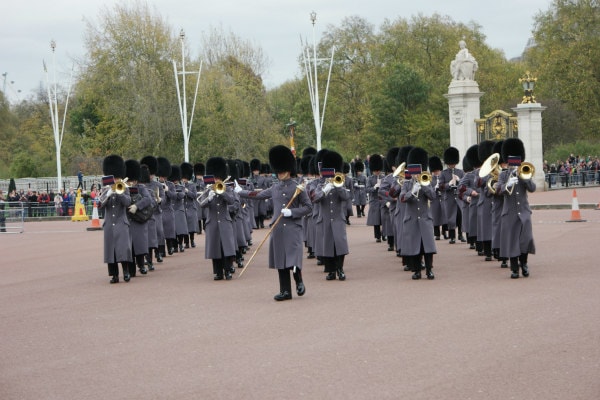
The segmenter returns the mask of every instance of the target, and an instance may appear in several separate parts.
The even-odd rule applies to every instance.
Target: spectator
[[[61,216],[63,215],[63,211],[62,206],[63,198],[60,193],[56,193],[56,194],[54,197],[54,205],[56,213],[57,216]]]
[[[6,199],[2,190],[0,190],[0,232],[6,232],[6,218],[5,203]]]
[[[77,189],[81,188],[83,191],[83,174],[81,170],[79,170],[77,175],[78,179],[78,184]]]
[[[41,216],[45,216],[44,217],[48,215],[48,208],[50,200],[50,198],[47,192],[43,190],[38,198],[39,210],[40,217]]]

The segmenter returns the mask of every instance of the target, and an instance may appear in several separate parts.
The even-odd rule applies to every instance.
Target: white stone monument
[[[448,92],[445,96],[449,102],[450,140],[450,145],[458,149],[461,161],[470,146],[477,143],[477,132],[475,120],[480,118],[480,98],[484,93],[480,91],[474,75],[478,68],[477,60],[469,53],[465,42],[461,40],[459,43],[460,49],[455,58],[451,63],[450,70],[452,77]]]

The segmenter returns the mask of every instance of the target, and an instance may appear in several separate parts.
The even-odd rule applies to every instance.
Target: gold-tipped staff
[[[264,243],[270,235],[279,222],[283,215],[280,213],[278,217],[271,227],[250,258],[244,267],[239,273],[238,278],[240,278],[255,256]],[[297,186],[294,194],[285,207],[286,209],[290,207],[292,203],[299,194],[305,190],[305,188],[302,184],[297,185]]]

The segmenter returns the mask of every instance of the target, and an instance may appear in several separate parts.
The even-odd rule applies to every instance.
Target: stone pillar
[[[458,149],[461,161],[469,147],[477,143],[477,133],[475,120],[480,118],[480,98],[484,93],[479,91],[478,83],[473,80],[453,80],[449,86],[448,94],[444,95],[448,99],[449,105],[450,137],[450,145]]]
[[[511,109],[517,114],[518,128],[518,136],[522,141],[524,145],[526,159],[524,160],[533,164],[536,172],[533,178],[538,190],[545,190],[545,177],[543,171],[543,158],[542,135],[542,112],[547,108],[538,103],[527,103],[525,104],[518,104],[517,107]]]

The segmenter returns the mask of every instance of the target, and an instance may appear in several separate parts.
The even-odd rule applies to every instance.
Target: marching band
[[[524,145],[519,138],[509,138],[498,142],[484,141],[469,148],[461,161],[463,169],[457,168],[461,156],[456,148],[448,147],[440,158],[419,147],[407,146],[390,148],[385,157],[375,153],[369,156],[371,175],[366,176],[363,161],[355,161],[352,173],[340,154],[332,150],[307,148],[298,160],[289,148],[279,145],[269,150],[269,165],[253,158],[250,162],[213,157],[202,163],[173,164],[164,157],[145,156],[140,160],[124,160],[118,155],[107,156],[103,161],[103,185],[98,201],[104,212],[104,257],[111,283],[119,283],[119,262],[122,266],[122,278],[126,283],[139,272],[145,275],[168,257],[196,246],[196,235],[205,234],[205,258],[212,261],[214,280],[231,280],[236,271],[234,263],[245,272],[244,256],[252,245],[252,230],[268,227],[269,267],[278,270],[280,288],[274,299],[279,301],[292,299],[290,272],[296,282],[296,295],[301,296],[307,291],[302,276],[303,246],[307,248],[306,259],[317,259],[317,265],[324,265],[325,281],[346,280],[345,261],[350,251],[346,231],[355,206],[357,218],[367,216],[366,225],[372,226],[376,243],[384,241],[401,260],[405,271],[411,271],[413,280],[420,280],[423,269],[427,279],[434,280],[433,257],[437,252],[442,233],[449,245],[464,241],[486,261],[498,260],[502,269],[510,266],[512,279],[529,276],[528,255],[536,253],[527,193],[536,191],[533,166],[525,161]]]

